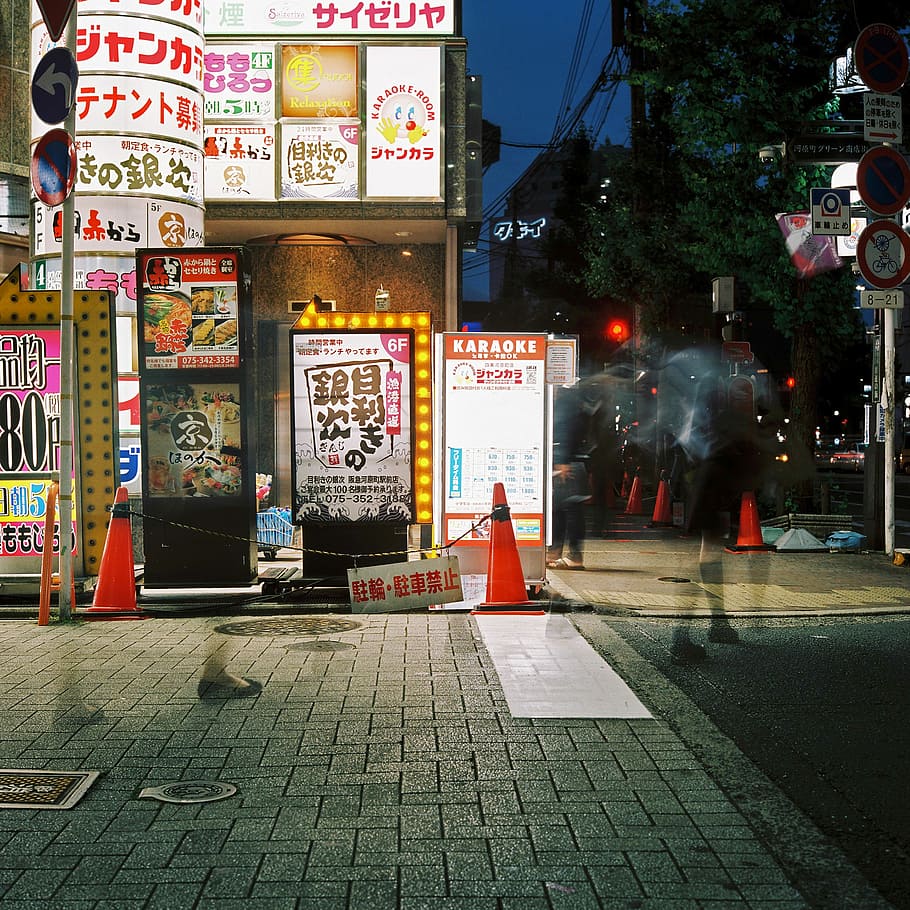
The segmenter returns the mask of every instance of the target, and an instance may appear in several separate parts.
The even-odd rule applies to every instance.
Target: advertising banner
[[[442,62],[441,47],[368,46],[367,51],[366,74],[367,108],[365,122],[366,196],[388,198],[414,197],[440,199],[443,162],[440,113],[441,109]]]
[[[95,132],[109,130],[112,121],[118,122],[121,133],[127,125],[131,132],[148,136],[169,137],[174,140],[193,143],[197,141],[203,115],[203,94],[184,86],[155,79],[123,74],[79,74],[74,104],[80,132]],[[32,110],[31,137],[39,137],[46,129]]]
[[[358,164],[359,160],[358,147],[359,127],[357,123],[296,123],[281,124],[281,198],[333,200],[359,200]]]
[[[276,119],[275,100],[276,74],[274,45],[239,43],[207,43],[204,59],[203,89],[205,97],[205,116],[207,120],[258,119]]]
[[[378,35],[384,37],[455,35],[455,0],[400,0],[396,2],[368,3],[356,0],[327,3],[316,0],[295,0],[285,3],[241,3],[236,0],[204,0],[205,20],[205,33],[208,37],[230,35],[309,36]]]
[[[0,437],[0,557],[39,557],[43,546],[48,487],[59,468],[60,420],[60,329],[27,329],[0,328]]]
[[[171,246],[177,247],[201,245],[204,239],[204,211],[195,205],[173,201],[149,200],[141,196],[80,195],[74,198],[74,252],[79,253],[121,253],[128,256],[134,265],[136,247]],[[36,256],[62,254],[63,226],[63,206],[49,207],[34,199],[32,240]]]
[[[294,517],[297,522],[411,522],[414,514],[412,439],[413,387],[413,331],[382,332],[349,330],[293,331],[291,336]]]
[[[135,257],[138,283],[137,315],[140,328],[139,369],[140,469],[142,483],[146,586],[248,584],[256,574],[255,494],[256,442],[252,382],[247,369],[252,340],[249,270],[241,248],[203,248],[195,250],[140,250]]]
[[[271,123],[261,124],[216,124],[205,124],[204,153],[205,195],[207,199],[259,200],[272,200],[275,196],[275,174],[276,170],[275,125]]]
[[[357,118],[359,114],[358,100],[359,88],[358,65],[358,48],[354,45],[282,45],[281,50],[282,72],[281,95],[281,116],[297,118]]]
[[[239,383],[183,382],[168,382],[159,384],[147,383],[142,394],[148,444],[146,489],[150,498],[235,497],[242,493],[242,473],[241,404]]]
[[[142,259],[140,324],[144,349],[145,370],[187,369],[237,367],[240,363],[238,320],[240,274],[236,257],[202,249],[146,257]]]
[[[545,470],[548,463],[545,430],[546,387],[545,380],[547,340],[544,335],[501,335],[474,333],[444,333],[443,338],[442,390],[444,414],[443,427],[443,539],[446,543],[461,538],[460,545],[488,545],[489,523],[473,528],[479,519],[491,512],[494,483],[504,483],[518,546],[542,546],[544,542]]]

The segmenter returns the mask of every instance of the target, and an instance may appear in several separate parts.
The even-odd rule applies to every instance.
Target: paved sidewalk
[[[830,870],[827,885],[843,902],[814,903],[828,910],[887,907],[769,785],[748,784],[771,805],[780,800],[780,843],[765,845],[711,776],[711,768],[737,759],[728,743],[715,735],[704,767],[662,718],[682,708],[677,696],[591,613],[573,618],[608,661],[634,673],[637,693],[646,703],[653,688],[652,717],[567,717],[513,718],[479,627],[481,621],[463,612],[383,616],[176,617],[39,626],[28,620],[5,620],[0,655],[3,677],[0,766],[11,769],[95,770],[102,774],[72,810],[0,809],[0,905],[6,910],[128,910],[132,908],[262,910],[481,910],[767,908],[790,910],[812,906],[772,852],[798,843],[810,868]],[[237,795],[205,804],[175,805],[137,797],[144,787],[199,779],[236,784]],[[202,666],[221,658],[234,673],[261,681],[262,693],[250,698],[201,699],[196,690]],[[534,661],[528,663],[528,686],[534,687]]]
[[[900,612],[910,611],[910,565],[896,566],[881,552],[842,553],[818,552],[729,552],[716,548],[723,570],[703,573],[699,565],[700,539],[684,535],[679,528],[649,528],[645,517],[616,514],[609,539],[590,536],[585,542],[585,571],[547,570],[550,595],[578,604],[587,604],[599,613],[664,617],[708,615],[719,610],[734,615],[822,615]]]

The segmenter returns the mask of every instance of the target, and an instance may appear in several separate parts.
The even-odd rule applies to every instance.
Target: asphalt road
[[[743,620],[735,623],[742,639],[739,645],[709,644],[709,660],[692,668],[671,664],[668,651],[674,621],[604,618],[611,628],[678,688],[811,819],[895,908],[910,908],[910,682],[910,616],[880,618]],[[818,907],[836,907],[835,895],[825,896],[824,871],[818,870]],[[670,716],[683,740],[687,737],[686,723]],[[693,630],[693,638],[704,640],[704,628]]]

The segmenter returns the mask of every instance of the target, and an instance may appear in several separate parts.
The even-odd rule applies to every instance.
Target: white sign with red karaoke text
[[[443,532],[445,543],[458,541],[459,545],[489,546],[489,522],[477,523],[491,512],[494,483],[504,483],[518,546],[543,545],[544,482],[547,457],[545,436],[547,339],[545,335],[503,335],[483,333],[445,333],[442,371],[444,486],[443,509]]]

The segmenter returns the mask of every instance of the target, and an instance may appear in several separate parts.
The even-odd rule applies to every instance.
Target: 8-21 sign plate
[[[860,304],[862,309],[902,309],[904,305],[904,293],[902,289],[883,290],[873,289],[865,289],[860,292]]]

